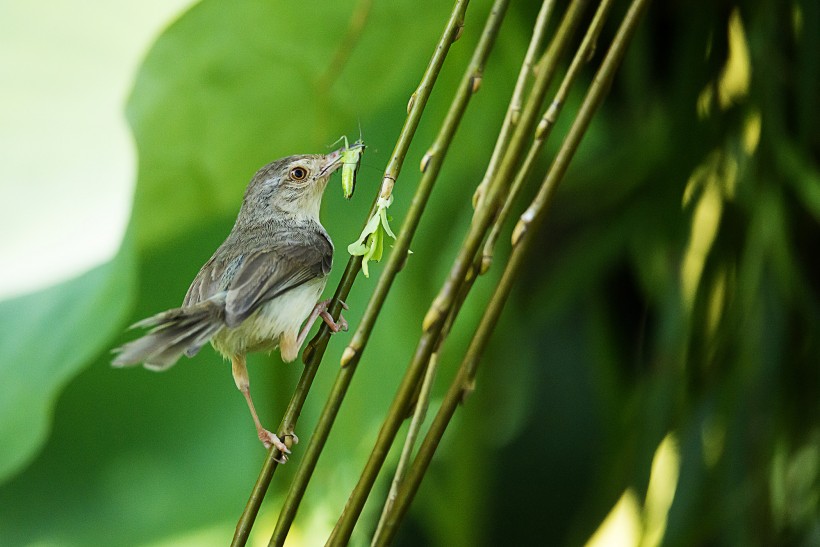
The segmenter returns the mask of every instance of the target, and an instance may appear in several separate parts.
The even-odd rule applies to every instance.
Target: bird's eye
[[[299,166],[292,168],[290,172],[290,176],[293,180],[298,181],[304,180],[308,176],[308,172],[306,168]]]

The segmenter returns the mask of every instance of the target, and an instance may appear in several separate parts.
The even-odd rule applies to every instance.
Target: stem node
[[[471,91],[473,94],[477,93],[480,88],[482,81],[483,78],[481,74],[477,74],[472,77],[471,86]]]
[[[409,115],[415,103],[416,97],[417,92],[414,92],[411,96],[408,101],[407,107],[407,111],[408,115]]]
[[[462,20],[458,25],[455,30],[455,35],[453,39],[453,43],[459,40],[463,33],[464,28],[464,24]]]
[[[420,169],[421,173],[425,173],[427,169],[433,156],[433,152],[432,151],[428,151],[423,157],[420,163]]]
[[[472,200],[473,209],[477,209],[485,193],[486,189],[486,177],[477,187],[473,195]]]
[[[493,258],[492,254],[483,254],[480,267],[480,274],[483,275],[487,273],[492,266]]]
[[[424,333],[429,331],[443,320],[445,316],[444,308],[438,297],[437,297],[433,304],[428,311],[424,318],[422,327]]]
[[[535,134],[535,138],[538,140],[542,140],[548,129],[549,125],[548,121],[545,116],[539,123],[536,129]]]
[[[522,219],[519,220],[514,229],[511,239],[512,245],[516,246],[526,231],[529,223]]]
[[[470,378],[465,381],[463,386],[460,400],[460,404],[464,405],[475,390],[476,383],[474,378]]]
[[[346,367],[356,355],[357,351],[351,346],[347,346],[342,355],[340,362],[340,367]]]

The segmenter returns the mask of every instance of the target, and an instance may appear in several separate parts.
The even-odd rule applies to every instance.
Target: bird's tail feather
[[[223,319],[224,309],[215,302],[206,301],[192,307],[171,309],[133,324],[132,328],[153,328],[149,333],[120,347],[113,350],[117,355],[112,362],[113,366],[121,367],[144,363],[145,367],[154,370],[163,370],[169,368],[184,354],[192,358],[224,325]]]

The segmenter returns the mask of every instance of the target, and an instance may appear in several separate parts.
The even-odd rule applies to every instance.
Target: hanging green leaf
[[[348,252],[353,256],[362,256],[362,270],[365,276],[369,277],[368,261],[373,260],[378,262],[382,258],[385,233],[395,240],[396,237],[389,225],[389,220],[387,216],[387,211],[393,200],[392,195],[388,198],[379,198],[377,204],[377,210],[368,221],[359,238],[353,243],[348,246]]]

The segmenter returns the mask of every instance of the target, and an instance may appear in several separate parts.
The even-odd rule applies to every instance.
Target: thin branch
[[[454,7],[444,32],[437,45],[436,49],[419,86],[412,95],[408,103],[408,118],[404,126],[412,125],[413,131],[401,131],[394,152],[384,174],[379,197],[386,199],[390,197],[405,157],[421,117],[422,113],[450,47],[460,37],[464,24],[464,18],[469,0],[457,0]],[[397,153],[400,149],[401,155]]]
[[[431,357],[415,407],[413,417],[397,468],[372,544],[377,545],[384,533],[385,523],[392,512],[401,482],[406,474],[412,452],[421,423],[425,417],[431,391],[428,387],[436,373],[440,349],[448,335],[457,316],[479,273],[484,274],[490,267],[492,258],[491,251],[510,208],[532,168],[536,158],[548,136],[568,92],[584,61],[588,60],[609,9],[613,0],[603,0],[598,9],[553,101],[539,123],[534,140],[522,166],[517,174],[502,208],[492,226],[492,230],[485,245],[484,252],[477,255],[472,267],[468,271],[465,281],[442,329],[437,348]],[[491,253],[488,260],[488,247]]]
[[[423,158],[420,167],[423,175],[393,250],[356,330],[341,359],[342,367],[355,367],[360,359],[388,293],[397,274],[404,265],[410,245],[448,149],[472,95],[479,90],[482,79],[484,65],[493,45],[508,2],[497,2],[492,10],[473,57],[465,72],[447,115],[435,140]]]
[[[343,70],[358,43],[372,8],[373,0],[359,0],[352,13],[345,34],[339,43],[331,61],[322,75],[318,78],[317,85],[320,94],[326,93],[334,84]]]
[[[389,194],[399,173],[433,86],[450,46],[457,37],[457,31],[463,24],[464,13],[469,0],[457,0],[443,36],[440,40],[417,90],[413,95],[416,99],[408,109],[408,115],[384,175],[380,195],[389,187]],[[324,322],[316,335],[308,344],[303,354],[304,370],[278,430],[280,438],[285,438],[288,445],[293,442],[289,436],[293,431],[327,346],[331,332]],[[263,466],[237,525],[231,545],[236,547],[245,545],[281,455],[277,449],[273,448]],[[361,256],[352,256],[348,261],[345,271],[328,308],[333,318],[337,320],[342,310],[342,303],[347,297],[361,267]],[[368,218],[376,211],[378,197],[373,203]]]
[[[556,188],[563,177],[595,112],[602,102],[643,12],[650,0],[633,0],[605,59],[594,80],[567,136],[536,197],[519,222],[513,240],[513,249],[509,261],[484,314],[462,362],[457,376],[451,385],[396,499],[393,513],[385,525],[385,533],[378,545],[386,545],[390,543],[417,490],[436,449],[459,403],[472,386],[480,359],[497,322],[515,279],[529,251],[533,241],[532,235],[542,223]]]
[[[512,130],[520,118],[524,91],[527,82],[532,74],[535,57],[543,41],[550,14],[555,0],[544,0],[536,20],[528,47],[514,89],[510,102],[489,163],[483,179],[476,189],[473,198],[473,202],[476,207],[486,191],[487,186],[495,175],[500,161],[507,149]]]
[[[488,270],[491,264],[483,262],[483,253],[478,253],[466,274],[457,296],[444,323],[435,349],[431,359],[437,358],[441,348],[449,334],[456,319],[479,274],[484,275]],[[540,147],[531,146],[527,156],[518,171],[502,208],[492,223],[492,230],[496,231],[503,223],[505,217],[504,210],[511,202],[510,194],[520,191],[521,182],[527,178],[534,164],[534,159]],[[553,123],[558,113],[553,111],[557,98],[565,95],[567,90],[563,89],[573,77],[568,75],[573,71],[569,70],[555,99],[537,127],[534,142],[541,138],[543,143],[550,132],[543,129],[544,120],[549,116]],[[558,60],[553,51],[546,51],[539,64],[544,64],[544,70],[553,70]],[[593,33],[588,32],[585,41],[592,36],[597,37],[597,31]],[[416,406],[422,406],[420,400]],[[584,50],[584,42],[580,48]],[[490,164],[486,172],[492,168]],[[604,0],[608,3],[613,0]],[[493,236],[492,231],[489,237]]]
[[[577,60],[584,57],[581,53],[586,51],[588,47],[594,47],[594,42],[604,19],[596,14],[596,18],[588,31],[580,48],[553,101],[536,128],[535,138],[522,165],[518,170],[501,209],[492,224],[490,234],[485,242],[484,251],[476,256],[473,263],[466,273],[464,282],[445,322],[438,342],[439,346],[443,345],[461,308],[478,276],[484,274],[490,269],[492,262],[492,251],[511,207],[523,186],[523,182],[528,178],[534,165],[534,161],[550,134],[570,85],[580,64]],[[603,5],[607,5],[607,9],[612,0],[603,0]],[[593,37],[593,42],[587,47],[586,41]],[[435,357],[439,351],[437,348],[433,355]]]
[[[501,231],[511,209],[532,169],[535,160],[541,151],[555,124],[571,87],[580,72],[583,65],[591,59],[597,39],[613,0],[602,0],[591,23],[553,100],[536,128],[535,138],[521,168],[517,173],[503,206],[493,224],[490,234],[485,242],[480,265],[480,273],[486,273],[490,267],[492,262],[494,249]]]
[[[421,387],[418,399],[414,408],[413,415],[392,483],[372,540],[373,545],[377,544],[384,532],[384,527],[388,516],[391,512],[401,484],[409,468],[415,445],[421,431],[421,427],[425,419],[431,393],[438,367],[439,354],[436,350],[431,356]]]
[[[292,434],[301,412],[329,340],[329,331],[324,323],[316,337],[311,342],[313,348],[309,357],[303,356],[305,367],[278,429],[278,435],[290,448],[293,444]],[[276,448],[272,448],[267,457],[236,527],[231,546],[245,546],[255,519],[282,455]],[[361,257],[351,257],[331,304],[333,318],[337,320],[342,308],[340,303],[349,292],[361,263]],[[327,330],[326,336],[322,337],[323,330]]]
[[[603,0],[589,28],[553,101],[536,128],[535,138],[521,167],[518,171],[502,208],[493,224],[481,257],[468,272],[458,298],[443,328],[439,340],[440,347],[448,335],[454,321],[479,272],[483,274],[487,272],[492,262],[492,251],[511,207],[533,167],[534,161],[554,126],[572,83],[577,76],[583,63],[589,60],[596,40],[613,0]],[[432,381],[436,374],[439,352],[438,347],[432,355],[426,371],[403,449],[380,520],[373,539],[373,545],[377,544],[383,532],[384,524],[392,509],[400,484],[406,473],[414,444],[428,407]],[[514,116],[511,123],[515,124],[521,108],[521,97],[525,78],[520,78],[531,70],[535,50],[534,45],[541,40],[535,35],[542,31],[551,0],[547,0],[543,4],[530,46],[510,106]],[[495,153],[502,149],[502,134],[510,126],[505,123],[485,177],[494,171]]]
[[[569,43],[570,38],[579,24],[588,0],[574,0],[568,8],[556,33],[540,64],[532,90],[527,100],[520,122],[516,127],[507,151],[502,160],[497,173],[492,179],[485,195],[475,212],[470,231],[461,248],[448,277],[425,317],[423,327],[425,334],[433,328],[437,337],[440,330],[440,324],[449,313],[467,271],[473,261],[476,252],[499,208],[501,198],[505,194],[516,171],[525,143],[529,140],[548,88],[558,67],[558,63]]]
[[[346,545],[349,541],[351,534],[402,421],[420,378],[436,346],[439,335],[470,265],[486,233],[498,207],[498,202],[501,194],[512,175],[525,143],[533,129],[549,83],[558,63],[544,63],[545,70],[539,70],[531,93],[527,100],[520,122],[511,140],[508,152],[501,163],[497,177],[489,186],[487,195],[476,211],[468,234],[455,261],[448,277],[426,316],[423,325],[423,333],[388,412],[368,461],[328,541],[328,545]],[[587,0],[573,0],[550,47],[551,57],[559,59],[580,19]]]
[[[463,23],[468,0],[458,0],[455,4],[447,24],[419,86],[412,96],[408,110],[408,116],[401,131],[389,163],[385,171],[378,197],[389,197],[399,173],[425,106],[450,47],[459,36]],[[276,545],[283,544],[324,446],[352,377],[356,364],[340,369],[330,395],[292,483],[269,544]],[[384,271],[376,290],[377,294],[389,272],[394,276],[404,262],[411,238],[432,189],[433,176],[426,187],[422,181],[410,207],[404,228],[399,235],[394,251],[390,254]],[[342,281],[330,305],[335,319],[341,310],[341,301],[346,298],[361,266],[361,256],[355,256],[350,259]],[[324,325],[305,350],[304,357],[308,368],[318,365],[324,353],[329,336],[329,330]],[[440,158],[430,166],[431,172],[437,174],[440,163]],[[362,319],[364,323],[375,297],[375,293]],[[379,309],[389,287],[389,282],[381,297]],[[367,218],[376,211],[376,199]],[[453,127],[448,137],[452,139]],[[357,334],[362,330],[361,322]]]
[[[421,427],[425,419],[433,384],[437,371],[441,341],[446,334],[443,334],[429,360],[416,402],[408,432],[382,513],[372,540],[375,544],[382,533],[383,526],[387,516],[390,512],[399,487],[410,464],[416,440],[421,432]],[[483,64],[489,49],[492,45],[489,39],[494,38],[507,7],[507,2],[501,2],[497,1],[487,21],[483,35],[487,40],[487,44],[479,43],[473,61],[465,74],[462,84],[462,94],[466,101],[469,97],[467,91],[470,86],[473,92],[477,91],[476,79],[470,74],[483,72]],[[439,146],[436,142],[422,162],[423,171],[431,154],[438,150]],[[449,332],[450,323],[446,322],[443,328],[444,332]],[[455,105],[460,102],[456,98]]]

